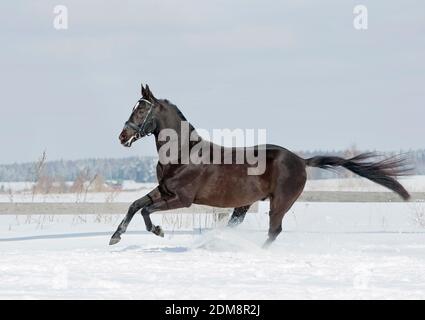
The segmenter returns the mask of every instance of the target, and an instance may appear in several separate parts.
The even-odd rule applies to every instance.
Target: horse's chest
[[[158,162],[156,169],[157,178],[158,182],[162,181],[162,180],[164,176],[164,167],[159,163]]]

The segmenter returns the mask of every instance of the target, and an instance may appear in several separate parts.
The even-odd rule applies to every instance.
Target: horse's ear
[[[155,98],[148,85],[147,86],[147,83],[145,87],[142,86],[142,94],[143,98],[147,99],[148,100],[155,100]]]
[[[142,97],[144,94],[145,89],[142,82],[141,85],[141,91]]]

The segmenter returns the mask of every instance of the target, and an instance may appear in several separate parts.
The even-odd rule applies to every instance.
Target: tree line
[[[105,180],[119,182],[125,180],[133,180],[137,182],[156,182],[156,168],[157,158],[152,156],[138,157],[130,157],[118,159],[111,158],[95,159],[69,160],[48,161],[45,153],[38,161],[26,163],[17,163],[4,165],[0,165],[0,181],[4,182],[39,181],[44,177],[49,177],[61,183],[68,181],[75,181],[79,179],[83,176],[89,179],[98,176]],[[409,164],[413,167],[412,174],[421,175],[425,174],[425,149],[405,152],[387,152],[382,154],[385,156],[392,156],[401,154],[407,158]],[[317,155],[332,155],[344,157],[349,157],[359,153],[357,150],[350,149],[343,151],[302,151],[296,153],[304,158],[308,158]],[[344,175],[349,176],[350,173],[345,171],[334,173],[323,170],[312,168],[309,172],[309,177],[313,179],[329,178]]]

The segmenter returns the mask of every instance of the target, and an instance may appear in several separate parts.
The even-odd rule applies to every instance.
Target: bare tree
[[[32,201],[34,201],[35,195],[37,191],[36,185],[37,185],[39,181],[41,176],[42,176],[46,161],[47,157],[46,151],[43,151],[42,155],[40,157],[36,163],[34,165],[34,180],[35,184],[32,189]]]

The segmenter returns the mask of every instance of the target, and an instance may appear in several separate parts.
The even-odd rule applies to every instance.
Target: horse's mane
[[[165,99],[163,100],[167,105],[168,103],[168,107],[170,107],[174,108],[179,118],[183,121],[187,121],[186,117],[183,114],[178,107],[169,101],[170,100]]]

